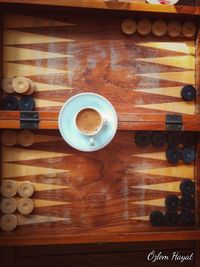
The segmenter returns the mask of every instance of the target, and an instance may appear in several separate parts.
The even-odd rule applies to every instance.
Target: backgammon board
[[[70,16],[48,17],[26,16],[11,14],[5,14],[4,19],[3,56],[4,64],[3,68],[4,77],[24,76],[33,80],[37,86],[35,97],[37,110],[59,110],[64,102],[72,95],[82,92],[95,92],[104,96],[112,102],[118,112],[149,113],[164,112],[190,114],[195,114],[195,106],[193,101],[189,103],[182,100],[180,93],[182,87],[186,84],[195,85],[195,38],[172,38],[165,36],[161,38],[150,35],[146,38],[138,34],[127,36],[121,32],[120,27],[123,18],[109,18],[81,16],[76,17]]]
[[[172,194],[181,195],[179,187],[181,182],[184,178],[194,179],[194,164],[187,165],[183,163],[173,166],[166,159],[165,153],[166,147],[160,149],[150,146],[144,149],[137,147],[134,141],[134,131],[119,131],[113,141],[105,148],[99,151],[90,153],[77,151],[67,145],[62,139],[57,131],[35,132],[35,143],[29,148],[23,148],[19,146],[12,147],[3,147],[2,179],[9,179],[19,182],[28,180],[34,183],[35,192],[32,198],[36,207],[31,215],[23,216],[18,214],[19,226],[13,233],[26,238],[29,234],[37,236],[40,232],[40,237],[48,235],[52,230],[54,234],[79,235],[96,235],[100,238],[102,234],[108,233],[112,230],[116,236],[123,231],[124,233],[147,232],[178,230],[185,230],[185,227],[166,227],[162,228],[151,227],[149,221],[150,212],[156,210],[165,211],[165,199],[167,195]],[[8,235],[1,232],[2,236]]]
[[[94,152],[82,152],[72,148],[63,140],[58,130],[34,130],[34,144],[29,147],[23,147],[18,144],[11,147],[2,145],[2,180],[14,180],[18,185],[23,181],[30,181],[34,186],[35,192],[31,198],[34,203],[34,211],[29,215],[23,215],[16,211],[18,227],[10,233],[0,230],[0,239],[3,244],[11,245],[28,244],[73,243],[181,239],[196,239],[200,237],[198,228],[199,218],[199,205],[198,194],[196,194],[196,224],[191,226],[182,225],[155,227],[150,224],[150,213],[156,210],[166,213],[165,200],[168,195],[174,194],[181,198],[180,184],[186,178],[196,182],[196,193],[199,189],[198,179],[199,175],[199,145],[196,146],[196,161],[186,165],[183,161],[173,165],[166,160],[167,144],[160,148],[150,145],[142,148],[136,145],[135,139],[136,131],[123,128],[123,131],[118,131],[110,144],[101,150]],[[128,17],[138,21],[144,18],[144,14],[119,12],[105,13],[95,11],[95,14],[74,9],[58,14],[48,8],[46,13],[26,11],[9,12],[9,6],[2,16],[2,38],[3,78],[21,76],[32,80],[36,86],[34,97],[37,112],[59,112],[64,102],[74,95],[84,92],[95,92],[107,98],[115,108],[119,116],[123,113],[151,115],[170,114],[197,115],[199,100],[187,102],[181,98],[181,89],[187,84],[195,86],[198,94],[198,80],[196,75],[197,63],[196,56],[199,52],[197,44],[197,35],[188,38],[181,35],[173,39],[167,35],[157,37],[151,33],[146,36],[136,33],[130,36],[121,32],[121,22]],[[153,22],[158,18],[154,14],[146,13],[145,17],[149,18]],[[188,19],[177,15],[176,19],[182,24]],[[171,20],[167,16],[161,16],[167,23]],[[14,129],[18,134],[21,129]],[[14,196],[19,201],[19,195]]]

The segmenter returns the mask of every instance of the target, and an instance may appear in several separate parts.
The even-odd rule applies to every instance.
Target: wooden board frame
[[[24,236],[11,235],[7,236],[4,235],[0,237],[1,243],[6,246],[15,245],[51,244],[76,243],[116,242],[136,241],[169,240],[195,240],[200,239],[200,234],[199,227],[196,226],[186,230],[169,231],[169,229],[165,232],[163,231],[134,233],[126,233],[122,232],[116,234],[112,232],[96,234],[91,233],[76,235],[57,234],[56,240],[54,234],[49,233],[48,235],[44,235],[42,241],[40,234],[24,238]],[[119,113],[119,130],[127,131],[128,130],[166,130],[166,114],[158,114],[160,115],[151,114]],[[19,129],[20,126],[19,121],[20,112],[0,112],[0,129],[6,129],[10,128]],[[40,129],[58,129],[57,121],[58,115],[58,111],[50,112],[40,111]],[[200,121],[198,113],[197,115],[183,115],[183,130],[188,131],[200,131]],[[198,163],[200,158],[198,150],[197,153],[197,162],[195,167],[197,171],[196,175],[199,181]],[[156,10],[152,6],[154,12],[161,12],[164,10]],[[197,183],[197,198],[199,194],[199,186]],[[139,6],[139,11],[144,6]],[[196,8],[194,12],[199,12]],[[186,13],[183,7],[182,11]],[[197,58],[199,56],[197,50]],[[169,12],[173,13],[170,9]],[[148,11],[152,13],[152,10]]]

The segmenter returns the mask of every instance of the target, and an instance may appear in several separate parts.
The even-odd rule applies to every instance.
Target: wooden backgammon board
[[[11,92],[2,85],[1,96],[0,126],[1,130],[1,182],[13,181],[18,191],[8,196],[20,202],[24,195],[19,192],[19,186],[25,181],[35,189],[28,197],[35,207],[25,214],[15,207],[12,213],[18,221],[12,231],[6,231],[4,225],[0,231],[0,244],[11,245],[109,242],[168,240],[200,240],[199,217],[199,133],[200,127],[199,104],[200,68],[199,27],[198,23],[200,9],[194,1],[190,7],[187,1],[181,1],[181,5],[172,6],[152,5],[139,1],[135,3],[91,1],[53,1],[0,1],[1,29],[0,35],[1,47],[1,80],[10,79],[6,86]],[[94,152],[82,152],[71,147],[63,140],[58,129],[58,114],[64,102],[74,95],[85,92],[93,92],[101,95],[108,99],[117,111],[118,119],[118,130],[113,140],[104,148]],[[174,147],[178,148],[180,159],[172,163],[166,155],[169,147],[171,133],[179,140]],[[166,199],[170,194],[178,197],[181,203],[176,209],[166,206]],[[195,187],[195,192],[189,194],[179,187],[188,179]],[[169,36],[169,24],[175,20],[180,33],[173,37]],[[187,99],[191,94],[183,96],[183,88],[188,85],[195,90],[196,98]],[[186,202],[180,200],[185,195],[190,196],[195,203],[195,207],[185,208]],[[184,155],[183,148],[188,148],[193,154]],[[129,19],[130,25],[121,26],[125,19]],[[151,28],[147,35],[145,32],[148,22]],[[193,220],[184,221],[192,212]],[[164,217],[155,216],[155,211],[161,212]],[[6,196],[2,190],[1,203]],[[16,77],[22,77],[17,85]],[[6,212],[1,211],[1,219]],[[37,116],[32,119],[30,114]],[[11,224],[11,218],[6,222]],[[150,138],[145,145],[146,138]]]

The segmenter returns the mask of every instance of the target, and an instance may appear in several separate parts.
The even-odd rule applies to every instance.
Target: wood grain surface
[[[116,18],[84,16],[70,16],[48,17],[26,16],[10,14],[5,14],[4,19],[4,77],[23,76],[30,78],[35,82],[37,87],[35,97],[37,110],[60,110],[62,105],[69,97],[82,92],[96,92],[106,97],[114,106],[118,112],[151,113],[170,113],[195,114],[195,102],[184,102],[180,96],[181,88],[186,84],[195,84],[195,39],[184,39],[183,37],[172,39],[166,36],[161,39],[150,35],[146,38],[138,34],[128,37],[121,33],[120,26],[122,19]]]
[[[180,196],[179,186],[182,179],[187,178],[194,179],[194,164],[185,165],[181,162],[174,166],[167,162],[165,155],[166,146],[159,150],[151,146],[142,149],[136,146],[134,139],[134,131],[119,131],[113,141],[104,149],[91,153],[80,152],[68,146],[62,139],[57,131],[36,131],[35,136],[35,142],[30,148],[23,148],[19,146],[11,147],[3,147],[2,156],[2,178],[17,181],[30,181],[34,184],[35,192],[32,198],[36,207],[31,215],[25,216],[17,214],[19,226],[15,232],[8,234],[0,231],[2,242],[6,242],[6,238],[12,238],[13,242],[25,243],[35,237],[40,236],[40,242],[46,242],[46,237],[54,236],[53,243],[61,236],[67,238],[92,235],[97,242],[104,235],[115,234],[113,235],[146,233],[159,234],[162,239],[160,232],[167,233],[175,231],[183,231],[196,230],[192,227],[151,227],[149,221],[149,214],[154,210],[165,211],[164,202],[166,196],[172,193]],[[193,240],[191,231],[189,235]],[[177,234],[174,238],[179,238]]]
[[[158,209],[165,212],[164,199],[169,193],[180,195],[179,185],[183,178],[195,179],[195,164],[185,165],[181,162],[176,166],[170,165],[165,158],[166,147],[159,149],[150,146],[144,149],[138,148],[134,142],[135,132],[131,131],[135,126],[130,125],[130,120],[136,119],[138,128],[141,123],[147,123],[145,127],[152,130],[152,120],[158,123],[157,128],[164,130],[164,120],[166,113],[182,113],[192,129],[199,125],[198,116],[194,116],[196,107],[194,102],[188,103],[181,100],[180,93],[182,86],[189,83],[195,85],[195,38],[187,39],[183,37],[172,39],[166,36],[161,39],[150,34],[147,38],[137,34],[127,37],[120,32],[121,17],[107,17],[84,16],[39,14],[35,15],[8,14],[4,15],[3,42],[3,77],[21,75],[31,79],[36,83],[37,88],[34,95],[36,102],[37,111],[40,111],[44,119],[42,128],[57,128],[57,115],[63,103],[70,97],[81,92],[96,92],[108,98],[117,110],[121,121],[120,127],[113,141],[105,149],[92,153],[85,153],[74,150],[65,143],[59,134],[58,130],[52,131],[43,130],[35,131],[35,143],[31,148],[13,147],[2,147],[2,178],[14,180],[18,182],[27,180],[33,182],[36,189],[33,198],[35,209],[31,215],[25,216],[17,214],[19,225],[16,231],[10,233],[0,232],[1,244],[6,245],[105,242],[122,242],[127,241],[200,239],[200,233],[197,226],[191,227],[168,227],[156,228],[149,226],[149,212]],[[19,116],[19,112],[1,112],[0,117],[6,129],[10,123],[14,129],[18,127],[19,122],[12,117]],[[28,263],[24,260],[21,265]]]
[[[20,4],[24,4],[52,6],[74,7],[87,8],[92,8],[110,10],[126,10],[131,11],[150,12],[161,13],[182,14],[199,15],[200,11],[199,7],[194,7],[194,0],[182,0],[176,5],[154,5],[146,4],[144,0],[124,1],[120,1],[106,2],[102,0],[75,0],[77,1],[69,0],[61,0],[57,1],[47,0],[0,0],[0,4],[14,4],[12,3]]]

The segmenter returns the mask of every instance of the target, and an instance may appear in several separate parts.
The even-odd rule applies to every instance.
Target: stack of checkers
[[[194,37],[197,32],[197,27],[195,23],[191,21],[187,21],[182,24],[178,21],[174,20],[168,23],[164,20],[162,19],[156,20],[152,22],[151,20],[144,18],[146,19],[141,19],[136,22],[136,21],[131,18],[127,18],[122,21],[121,26],[121,31],[126,35],[132,35],[136,33],[136,32],[143,36],[147,35],[151,33],[155,36],[157,37],[161,37],[165,35],[167,35],[173,38],[179,37],[182,36],[188,38]]]
[[[168,195],[165,200],[165,203],[166,211],[164,215],[161,211],[153,211],[150,215],[150,224],[155,227],[162,226],[179,226],[177,225],[186,226],[190,226],[194,225],[195,221],[194,211],[195,207],[195,202],[194,198],[195,192],[195,185],[193,181],[189,179],[185,179],[181,182],[180,186],[180,190],[182,194],[181,198],[175,195]]]
[[[166,157],[169,163],[173,164],[177,164],[181,159],[185,164],[188,164],[194,162],[196,155],[195,147],[197,142],[197,134],[193,132],[182,132],[184,133],[178,132],[169,132],[167,136],[168,149],[167,149],[166,153]]]
[[[2,87],[5,93],[9,95],[7,95],[3,98],[1,106],[3,110],[16,110],[29,111],[33,111],[35,108],[35,103],[34,99],[31,95],[35,92],[35,84],[31,80],[24,77],[16,77],[14,78],[4,78],[2,82]],[[14,95],[10,95],[11,94],[15,94],[13,93],[22,95],[18,101],[18,96]]]
[[[193,132],[171,132],[157,131],[153,132],[145,131],[140,131],[136,133],[135,137],[135,141],[136,145],[142,148],[149,146],[151,143],[154,147],[159,148],[164,147],[167,143],[168,147],[166,153],[166,158],[170,164],[176,164],[182,159],[183,162],[187,164],[194,162],[196,154],[195,147],[197,143],[197,134]]]
[[[3,180],[1,186],[1,193],[3,197],[1,201],[1,211],[4,215],[1,217],[0,224],[2,230],[8,232],[12,231],[17,227],[18,223],[18,219],[17,212],[23,215],[27,215],[31,214],[34,208],[34,204],[32,199],[30,197],[33,195],[34,191],[34,187],[32,183],[28,181],[20,182],[22,183],[17,184],[17,182],[12,180]],[[15,198],[17,194],[21,197]]]
[[[137,146],[142,147],[146,147],[150,145],[151,144],[155,147],[160,148],[164,146],[166,144],[167,140],[167,133],[163,131],[157,131],[153,132],[147,131],[137,131],[135,137],[135,142]]]
[[[34,134],[32,131],[28,130],[22,130],[18,131],[14,130],[6,130],[2,132],[1,137],[2,144],[6,146],[13,146],[18,144],[24,147],[30,147],[34,142]]]

